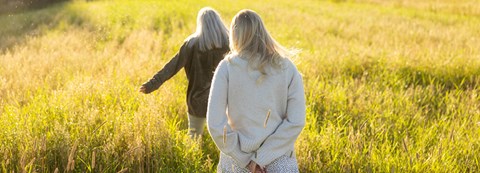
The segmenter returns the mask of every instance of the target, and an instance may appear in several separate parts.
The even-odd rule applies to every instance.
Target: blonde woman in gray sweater
[[[272,38],[266,29],[259,15],[250,10],[242,10],[233,18],[230,29],[230,54],[219,63],[214,75],[210,92],[207,113],[208,130],[220,152],[220,160],[216,172],[298,172],[298,166],[294,151],[294,144],[305,124],[305,99],[302,78],[296,67],[289,59],[294,54],[282,46]]]

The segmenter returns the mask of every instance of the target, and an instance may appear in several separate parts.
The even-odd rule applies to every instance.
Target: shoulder
[[[216,68],[214,73],[212,81],[213,80],[214,80],[218,78],[229,78],[227,77],[229,74],[228,65],[228,61],[226,59],[222,59],[224,60],[221,60]]]
[[[284,69],[290,72],[298,72],[298,70],[295,64],[292,60],[288,58],[284,58],[282,62],[282,65],[283,69]]]
[[[197,37],[193,34],[191,35],[184,40],[183,46],[191,49],[192,48],[195,46],[198,41],[197,42],[198,38],[199,37]]]
[[[222,72],[220,73],[224,73],[228,71],[228,67],[230,63],[227,59],[228,58],[223,58],[225,59],[222,59],[219,63],[217,67],[217,71]]]
[[[286,57],[283,61],[283,65],[282,65],[287,78],[291,81],[298,80],[302,80],[302,75],[295,64],[291,59],[287,58]]]
[[[240,57],[236,55],[228,54],[230,55],[226,55],[219,63],[217,67],[217,69],[227,72],[228,72],[229,69],[241,67],[247,66],[248,62]]]
[[[227,62],[229,66],[234,65],[245,65],[249,62],[248,61],[241,57],[237,54],[229,54],[225,56],[224,61],[228,61]]]

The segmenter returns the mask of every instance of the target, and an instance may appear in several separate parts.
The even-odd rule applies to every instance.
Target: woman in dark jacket
[[[184,67],[188,81],[187,98],[189,126],[189,134],[192,138],[203,133],[207,109],[208,99],[211,82],[215,69],[224,56],[229,51],[228,40],[228,32],[218,13],[213,9],[209,7],[205,7],[198,12],[196,32],[187,38],[176,55],[158,72],[147,82],[140,87],[140,92],[147,94],[152,92],[159,88],[163,83],[175,75],[181,69]]]

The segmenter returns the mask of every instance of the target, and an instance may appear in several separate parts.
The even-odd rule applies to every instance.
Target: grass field
[[[87,2],[79,0],[57,4],[43,9],[0,15],[0,172],[215,172],[219,153],[207,132],[203,142],[191,141],[186,133],[187,124],[185,96],[187,82],[183,70],[150,96],[139,93],[138,88],[164,65],[177,51],[185,38],[195,30],[197,12],[201,7],[210,6],[218,10],[227,25],[239,10],[247,8],[257,11],[263,18],[267,28],[276,39],[285,46],[301,49],[302,53],[294,60],[303,75],[307,101],[307,125],[297,141],[296,152],[301,172],[480,172],[480,0],[402,0],[382,1],[378,0],[330,1],[301,0],[297,1],[222,1],[214,0],[187,1],[99,1]]]

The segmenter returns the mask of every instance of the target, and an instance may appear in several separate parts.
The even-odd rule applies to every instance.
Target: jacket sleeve
[[[258,164],[263,167],[269,164],[281,156],[287,153],[290,150],[285,150],[286,148],[289,149],[293,146],[297,138],[305,125],[305,116],[306,112],[304,90],[303,85],[302,78],[299,72],[295,69],[293,76],[288,87],[287,104],[286,118],[282,121],[273,134],[272,134],[266,139],[261,147],[257,150],[256,155],[252,156],[251,160],[255,161]]]
[[[189,42],[187,39],[181,47],[178,53],[159,71],[147,82],[142,85],[146,88],[146,93],[148,93],[152,92],[156,90],[166,81],[172,77],[186,65],[187,61],[187,60],[191,55],[191,49],[189,46]]]
[[[207,114],[207,124],[209,132],[213,140],[216,145],[222,152],[231,157],[235,160],[238,165],[242,167],[246,167],[250,161],[250,157],[254,154],[243,152],[240,148],[239,133],[233,131],[228,123],[227,113],[228,85],[228,73],[227,64],[225,60],[221,61],[214,74],[209,98]]]

